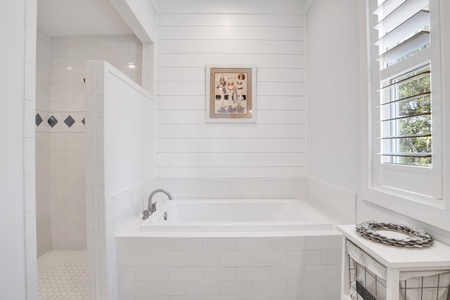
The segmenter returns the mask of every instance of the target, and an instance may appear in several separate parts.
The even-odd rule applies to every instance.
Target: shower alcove
[[[38,0],[38,31],[36,39],[36,211],[36,231],[38,266],[38,288],[39,298],[44,299],[57,295],[61,296],[72,296],[88,300],[87,249],[88,222],[86,200],[86,129],[84,67],[86,60],[104,59],[137,83],[141,85],[142,55],[142,44],[108,0],[96,1],[60,1]],[[55,279],[60,284],[54,285]]]

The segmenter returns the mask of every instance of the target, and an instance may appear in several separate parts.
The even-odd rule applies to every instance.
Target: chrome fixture
[[[156,211],[156,202],[154,203],[152,203],[152,199],[155,194],[160,192],[165,194],[168,196],[169,200],[172,200],[173,198],[171,194],[167,191],[163,189],[157,189],[152,192],[151,193],[148,198],[148,210],[144,210],[143,213],[143,220],[147,219],[148,217],[152,215],[152,213]]]

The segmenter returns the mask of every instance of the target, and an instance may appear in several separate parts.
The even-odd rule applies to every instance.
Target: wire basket
[[[450,300],[449,286],[450,280],[450,272],[445,273],[427,276],[413,277],[406,280],[400,280],[400,300],[418,299],[419,300]]]
[[[386,275],[388,270],[383,265],[352,243],[347,240],[347,252],[349,264],[349,270],[350,298],[353,300],[386,300],[387,290]],[[450,270],[440,271],[431,270],[433,271],[405,272],[400,272],[399,293],[399,300],[450,300]]]
[[[350,293],[351,299],[356,300],[386,300],[386,280],[372,272],[365,266],[357,262],[348,254],[349,260],[349,269],[350,289]]]

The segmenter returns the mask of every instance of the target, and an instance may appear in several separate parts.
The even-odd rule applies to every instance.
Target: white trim
[[[442,203],[439,206],[434,203],[435,205],[412,200],[407,198],[395,195],[386,189],[382,190],[378,190],[364,186],[362,188],[362,198],[367,201],[396,212],[418,220],[448,231],[450,227],[450,219],[448,216],[448,208],[446,209],[446,205]]]
[[[443,100],[445,87],[445,82],[443,74],[444,67],[442,65],[444,54],[443,40],[444,40],[443,30],[444,26],[444,17],[441,3],[444,0],[430,0],[430,5],[431,11],[430,22],[433,32],[431,36],[432,49],[431,57],[433,57],[431,64],[432,73],[431,74],[431,81],[433,85],[432,96],[433,106],[438,109],[432,109],[433,135],[433,139],[432,143],[433,151],[433,164],[432,175],[433,179],[432,190],[432,196],[435,198],[443,199],[443,181],[444,153],[443,149],[444,145],[444,135],[445,129],[443,121],[443,116],[446,115],[443,111],[445,101]],[[441,13],[436,19],[434,16],[435,12]],[[439,24],[436,24],[436,20],[438,20]]]
[[[422,65],[427,61],[429,61],[431,56],[431,48],[427,48],[414,55],[391,66],[387,68],[380,71],[380,75],[381,81],[389,80],[395,77],[403,74],[409,71],[411,71],[417,68],[417,66]]]
[[[158,0],[150,0],[152,4],[154,9],[155,9],[156,12],[158,12]]]
[[[314,0],[305,0],[305,13],[307,13],[312,4],[313,4]]]
[[[378,141],[374,142],[376,138],[383,135],[378,132],[380,128],[375,122],[379,121],[380,115],[377,108],[379,104],[378,98],[379,92],[376,91],[379,83],[393,78],[414,70],[429,63],[433,58],[433,64],[439,64],[439,44],[435,43],[438,45],[433,45],[383,70],[379,71],[375,56],[378,56],[376,47],[371,46],[371,49],[375,52],[370,55],[372,59],[372,77],[371,79],[373,88],[371,92],[373,99],[372,107],[373,113],[373,121],[370,126],[373,128],[372,132],[374,141],[372,150],[373,152],[372,158],[374,161],[373,169],[374,177],[373,187],[377,189],[388,190],[392,187],[395,189],[404,191],[402,194],[409,198],[410,193],[441,198],[442,194],[433,185],[433,181],[439,181],[441,174],[429,168],[425,168],[414,166],[407,167],[402,165],[387,165],[381,162],[381,158],[376,154],[382,152],[389,151],[389,149],[381,149]],[[377,35],[373,36],[375,33],[373,29],[368,36],[372,44],[378,39]],[[436,24],[431,35],[435,37],[439,35],[438,24]],[[369,12],[374,10],[377,6],[373,0],[368,7]],[[440,93],[435,93],[434,88],[439,86],[433,82],[433,98],[438,97]],[[438,154],[437,161],[433,160],[433,166],[441,164]],[[373,19],[368,21],[368,25],[371,29],[375,23]],[[434,111],[438,110],[438,104],[433,103]],[[429,4],[435,6],[435,0],[431,0]],[[433,121],[433,132],[436,130]],[[438,11],[438,6],[432,8]],[[432,57],[432,49],[435,55],[436,56]],[[436,141],[433,138],[433,147]],[[434,75],[430,75],[434,77],[440,77]],[[415,196],[410,199],[417,198]]]
[[[405,165],[387,164],[381,164],[380,170],[375,170],[381,172],[381,183],[374,184],[374,188],[381,189],[387,189],[391,186],[396,190],[403,191],[401,194],[412,199],[417,198],[416,194],[424,196],[419,198],[429,199],[433,194],[433,169],[428,167],[422,167]],[[379,160],[379,157],[375,158]]]
[[[137,92],[141,94],[145,97],[149,99],[150,101],[155,102],[154,96],[149,92],[147,91],[141,86],[124,74],[119,70],[117,68],[110,64],[105,60],[98,60],[96,61],[100,63],[98,64],[103,64],[104,68],[104,73],[108,73],[116,77],[132,88]]]
[[[376,187],[373,183],[376,176],[373,172],[373,128],[368,124],[372,124],[373,118],[371,107],[373,107],[373,95],[371,91],[376,88],[373,83],[372,76],[373,67],[370,58],[367,54],[367,50],[372,51],[372,47],[368,38],[371,29],[367,27],[366,21],[372,16],[367,7],[369,0],[360,3],[360,25],[367,30],[362,30],[360,36],[360,47],[361,79],[366,79],[368,84],[361,87],[361,97],[369,101],[363,101],[361,107],[361,142],[362,159],[361,170],[361,196],[363,200],[442,229],[448,231],[450,227],[450,198],[445,183],[449,183],[449,178],[445,175],[450,174],[450,158],[444,157],[445,149],[450,147],[450,139],[446,138],[446,133],[450,128],[450,120],[446,120],[445,115],[450,116],[450,106],[443,101],[437,105],[442,105],[440,120],[442,132],[433,132],[434,138],[442,139],[442,144],[437,151],[441,150],[440,158],[432,172],[440,172],[441,176],[437,176],[433,183],[433,196],[428,197],[423,195],[402,191],[387,187]],[[450,50],[450,37],[446,29],[450,24],[450,18],[443,18],[450,14],[450,3],[443,0],[432,0],[440,3],[440,30],[441,44],[434,47],[441,52],[440,56],[442,69],[433,71],[441,76],[441,84],[450,75],[450,60],[446,59],[446,55]],[[445,99],[446,91],[446,86],[442,84],[439,91],[441,99]],[[442,201],[437,196],[436,190],[442,191]]]

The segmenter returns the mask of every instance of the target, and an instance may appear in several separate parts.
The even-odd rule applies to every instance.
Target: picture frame
[[[206,123],[256,123],[256,65],[206,65],[206,94],[205,98],[206,114]]]

